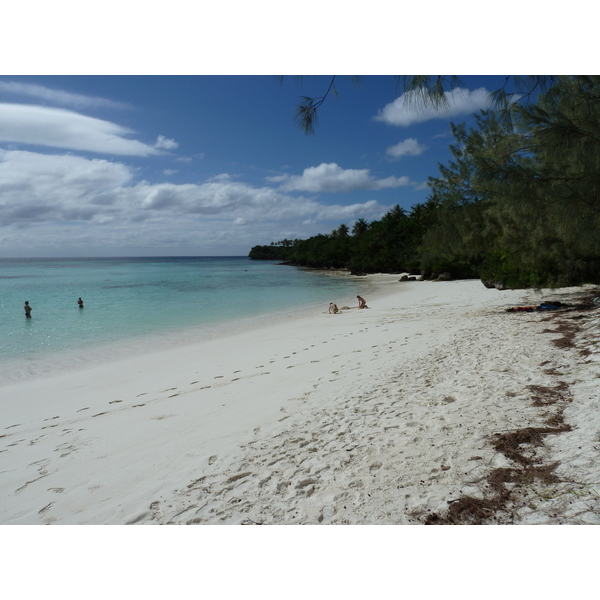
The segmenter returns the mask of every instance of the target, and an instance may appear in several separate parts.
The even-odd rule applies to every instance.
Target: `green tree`
[[[510,124],[493,113],[482,112],[477,118],[476,127],[467,132],[463,126],[452,126],[457,143],[452,149],[455,160],[440,168],[441,177],[429,179],[432,189],[441,199],[441,211],[437,226],[428,232],[423,243],[423,260],[432,264],[437,260],[468,264],[483,276],[498,279],[509,287],[568,284],[599,280],[600,238],[598,234],[600,209],[600,77],[563,77],[534,104],[516,107]]]
[[[368,231],[369,227],[369,223],[363,218],[359,218],[355,223],[352,230],[352,234],[355,236],[360,236],[364,234]]]

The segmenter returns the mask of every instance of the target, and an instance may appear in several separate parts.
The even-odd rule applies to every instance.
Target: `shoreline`
[[[141,356],[155,351],[158,347],[166,349],[187,345],[234,334],[238,331],[259,328],[267,324],[286,321],[299,316],[313,314],[323,303],[301,304],[279,311],[269,311],[240,316],[233,315],[226,320],[218,320],[146,334],[140,334],[120,339],[90,344],[73,349],[69,348],[46,353],[34,353],[0,361],[0,386],[13,384],[33,378],[47,377],[69,371],[86,369],[96,365],[113,363],[131,356]],[[356,276],[339,272],[333,273],[319,272],[319,274],[354,279]],[[379,292],[377,283],[369,291]],[[358,283],[364,286],[365,282],[361,279]]]
[[[592,428],[600,431],[599,417],[575,402],[593,378],[587,376],[597,364],[592,350],[586,367],[577,364],[575,353],[556,346],[543,332],[546,313],[506,314],[507,306],[534,303],[541,297],[528,290],[487,290],[478,280],[398,283],[398,275],[373,276],[374,291],[367,299],[370,310],[344,310],[338,316],[311,308],[254,328],[67,373],[7,385],[0,428],[0,523],[114,524],[129,523],[409,524],[425,522],[427,515],[440,514],[462,496],[481,494],[489,471],[515,466],[489,443],[489,437],[501,430],[539,426],[549,408],[531,407],[531,385],[554,389],[566,363],[583,382],[568,381],[573,401],[563,412]],[[553,522],[544,510],[516,509],[514,522]],[[561,441],[582,433],[575,429],[552,440],[558,454],[573,454],[573,444]],[[580,287],[546,292],[560,298],[583,293]],[[586,503],[600,493],[588,476]],[[580,506],[572,523],[592,519]]]

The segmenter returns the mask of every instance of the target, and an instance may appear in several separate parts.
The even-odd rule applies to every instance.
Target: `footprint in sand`
[[[121,400],[113,400],[115,401],[110,401],[109,404],[120,403],[123,401]]]
[[[217,461],[218,457],[217,455],[213,455],[209,458],[208,463],[210,465]]]
[[[20,426],[20,424],[16,424],[5,428],[6,429],[8,429]]]
[[[199,383],[199,381],[195,381],[193,382],[192,382],[188,385],[193,385]]]
[[[225,376],[215,376],[214,379],[222,378]]]
[[[85,407],[85,408],[80,409],[75,412],[80,412],[85,410],[89,410],[89,407]]]
[[[172,398],[180,395],[178,394],[180,393],[178,393],[168,396],[168,398]]]
[[[96,414],[92,416],[92,418],[106,414],[108,413],[106,412],[102,412],[97,414]]]
[[[39,516],[40,515],[43,515],[51,508],[54,503],[55,502],[50,502],[50,503],[38,511]]]
[[[131,407],[141,407],[145,406],[144,402],[143,404],[134,405]]]

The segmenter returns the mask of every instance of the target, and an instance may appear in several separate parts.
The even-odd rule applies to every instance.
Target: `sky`
[[[146,3],[106,1],[102,10],[80,9],[74,13],[72,1],[59,0],[51,5],[35,4],[35,20],[28,5],[10,5],[6,19],[13,24],[0,38],[0,56],[11,57],[0,66],[0,257],[119,256],[244,256],[255,245],[328,233],[343,223],[351,228],[356,219],[377,220],[397,203],[406,210],[428,198],[427,177],[439,175],[438,164],[450,160],[450,123],[472,122],[473,113],[488,106],[488,93],[502,86],[506,74],[569,72],[569,53],[553,45],[545,48],[552,67],[531,62],[520,41],[515,62],[511,11],[493,16],[505,44],[495,44],[492,23],[483,28],[471,27],[472,12],[460,12],[464,1],[435,8],[404,7],[400,14],[379,0],[370,3],[368,11],[340,11],[341,3],[306,0],[303,11],[263,1],[250,5],[233,2],[199,6],[172,0],[167,11]],[[451,73],[463,81],[449,96],[450,110],[438,112],[408,105],[394,73]],[[330,95],[321,108],[315,134],[306,136],[293,119],[302,96],[322,96],[336,72],[336,95]],[[532,6],[540,32],[564,17],[538,14]],[[527,20],[527,4],[519,3],[520,16]],[[587,26],[581,23],[577,40],[583,40]],[[357,85],[349,75],[365,73]]]
[[[409,106],[401,84],[392,76],[365,76],[357,83],[350,76],[336,76],[336,92],[321,107],[314,136],[302,132],[293,116],[302,96],[323,96],[331,80],[330,76],[276,77],[267,75],[51,76],[0,76],[0,256],[115,256],[246,255],[254,245],[330,232],[342,223],[352,226],[356,219],[376,220],[396,204],[406,209],[428,198],[427,177],[439,175],[438,164],[450,160],[450,122],[471,122],[473,113],[489,106],[488,93],[502,85],[503,76],[461,76],[462,85],[449,94],[449,110],[439,111]]]

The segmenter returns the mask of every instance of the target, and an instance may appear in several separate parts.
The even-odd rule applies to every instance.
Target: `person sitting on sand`
[[[331,314],[335,314],[340,313],[340,312],[336,304],[334,303],[330,303],[328,312]]]
[[[84,308],[84,304],[81,297],[79,297],[78,302],[77,302],[80,309],[82,309]]]
[[[368,308],[369,308],[367,305],[365,300],[359,295],[357,295],[357,296],[359,303],[359,309]]]
[[[28,301],[25,301],[24,309],[25,311],[26,318],[31,318],[31,308]]]

